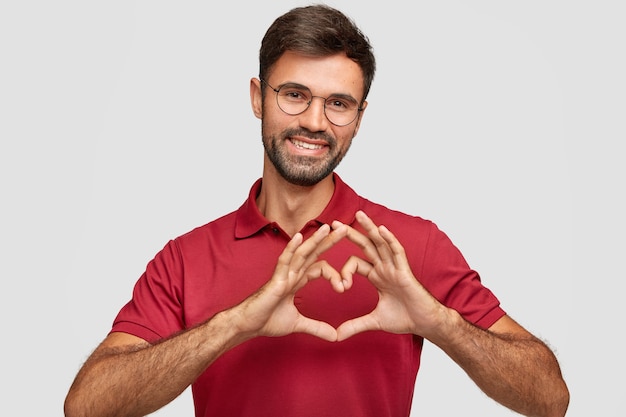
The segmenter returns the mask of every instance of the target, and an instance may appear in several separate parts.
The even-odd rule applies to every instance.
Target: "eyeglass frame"
[[[313,95],[309,87],[302,85],[300,86],[307,89],[311,93],[310,98],[305,108],[301,111],[297,113],[290,113],[286,111],[281,107],[278,99],[278,95],[281,89],[289,84],[283,84],[277,89],[275,88],[268,82],[261,78],[260,77],[260,82],[266,84],[272,90],[276,93],[276,103],[279,109],[284,113],[291,116],[296,116],[301,114],[305,112],[309,109],[312,102],[314,98],[319,98],[323,99],[323,107],[324,115],[329,122],[334,125],[338,127],[343,127],[347,126],[351,124],[356,120],[357,120],[360,114],[365,108],[361,107],[362,103],[358,104],[354,118],[350,122],[343,124],[338,124],[334,122],[330,119],[326,113],[326,105],[327,101],[330,97],[326,97]],[[359,103],[358,102],[355,98],[355,102]]]

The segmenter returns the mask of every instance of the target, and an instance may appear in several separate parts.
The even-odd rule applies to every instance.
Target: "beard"
[[[314,133],[302,128],[296,129],[288,129],[282,132],[278,135],[267,135],[264,126],[262,128],[262,135],[263,143],[267,156],[281,176],[290,183],[299,186],[312,186],[318,183],[332,173],[339,164],[347,152],[352,140],[348,140],[347,145],[343,148],[337,147],[337,140],[329,134],[320,132]],[[322,157],[312,157],[300,155],[292,155],[286,150],[285,141],[292,136],[300,136],[307,137],[311,139],[322,139],[327,142],[328,148],[327,156]]]

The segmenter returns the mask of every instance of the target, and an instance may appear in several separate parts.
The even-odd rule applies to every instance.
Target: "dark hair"
[[[352,20],[338,10],[325,5],[313,5],[295,8],[276,19],[268,29],[262,41],[259,56],[259,75],[260,79],[266,79],[271,68],[286,50],[313,56],[327,56],[343,52],[360,66],[364,79],[364,92],[363,101],[367,97],[375,72],[375,59],[369,41]]]

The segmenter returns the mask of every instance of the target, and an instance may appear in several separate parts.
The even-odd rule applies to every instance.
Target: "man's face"
[[[297,115],[286,114],[277,106],[276,93],[266,84],[258,84],[259,88],[265,88],[265,98],[260,107],[260,113],[253,103],[255,114],[262,119],[262,137],[267,159],[281,176],[292,184],[306,186],[314,185],[332,173],[349,149],[352,139],[356,135],[361,117],[360,113],[352,123],[340,127],[332,124],[324,114],[324,99],[336,95],[350,96],[360,103],[363,95],[363,76],[358,64],[342,54],[325,57],[311,57],[287,52],[274,64],[266,83],[277,89],[286,84],[298,84],[309,88],[314,98],[306,111]]]

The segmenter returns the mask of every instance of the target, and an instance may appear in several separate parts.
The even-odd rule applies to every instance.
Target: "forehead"
[[[292,82],[308,86],[314,94],[327,95],[339,93],[351,95],[357,99],[361,99],[363,95],[363,86],[364,80],[362,72],[358,64],[342,53],[323,57],[303,55],[287,51],[279,58],[272,67],[268,82],[273,85],[280,85],[288,82]]]

